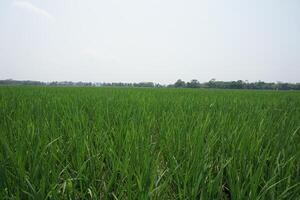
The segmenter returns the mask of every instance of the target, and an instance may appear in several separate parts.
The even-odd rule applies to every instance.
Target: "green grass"
[[[121,88],[39,87],[15,87],[0,87],[0,199],[205,199],[268,199],[300,199],[300,92],[292,91],[203,90],[199,89],[145,89]]]

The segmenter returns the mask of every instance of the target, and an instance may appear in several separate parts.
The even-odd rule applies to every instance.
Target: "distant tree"
[[[200,86],[200,84],[198,80],[194,79],[192,80],[191,81],[187,83],[187,87],[190,88],[199,88]]]
[[[242,89],[244,86],[244,82],[241,80],[237,80],[239,81],[232,81],[230,85],[230,88],[233,89]]]
[[[180,88],[185,87],[186,87],[186,83],[180,79],[179,79],[175,82],[174,87]]]
[[[277,88],[281,90],[286,90],[291,89],[291,88],[288,83],[278,83],[278,84]]]
[[[209,87],[213,88],[216,87],[216,80],[217,79],[213,78],[208,82],[207,86],[208,84],[208,88]]]
[[[164,87],[164,86],[158,83],[155,83],[154,86],[155,87],[159,88]]]
[[[154,87],[155,86],[153,82],[141,82],[139,83],[133,83],[133,86],[136,87]]]

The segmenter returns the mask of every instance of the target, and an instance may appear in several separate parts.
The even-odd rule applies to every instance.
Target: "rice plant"
[[[300,93],[296,91],[258,91],[236,90],[172,89],[69,87],[60,87],[2,86],[0,90],[0,199],[204,199],[222,199],[226,200],[255,199],[300,199]]]

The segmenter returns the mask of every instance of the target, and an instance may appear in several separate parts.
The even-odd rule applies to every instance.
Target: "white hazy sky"
[[[14,0],[0,0],[0,79],[26,79],[48,81],[60,81],[65,80],[76,81],[115,82],[119,81],[128,82],[150,81],[164,83],[171,83],[180,78],[186,81],[197,79],[202,82],[215,78],[219,80],[235,80],[239,79],[253,81],[261,80],[272,81],[300,82],[300,0],[294,0],[146,0]]]

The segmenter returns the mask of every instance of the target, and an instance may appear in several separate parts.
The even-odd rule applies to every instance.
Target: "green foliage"
[[[261,81],[255,82],[241,81],[243,80],[233,81],[216,81],[216,79],[212,79],[208,82],[200,83],[198,80],[194,79],[187,83],[179,78],[174,84],[166,85],[162,85],[158,83],[149,82],[129,83],[116,82],[112,83],[108,83],[76,82],[67,81],[55,82],[49,82],[31,81],[29,80],[25,81],[21,81],[8,79],[6,80],[0,80],[0,85],[30,85],[35,86],[39,85],[48,86],[91,86],[114,87],[140,87],[159,88],[163,87],[188,88],[202,88],[225,89],[253,89],[260,90],[258,89],[269,90],[300,90],[300,83],[284,83],[280,82],[274,83],[269,83]]]
[[[180,79],[179,79],[174,83],[174,87],[181,88],[186,87],[186,83]]]
[[[0,88],[0,199],[210,199],[300,199],[300,93],[296,91],[265,91],[185,89],[117,88],[8,86]]]

